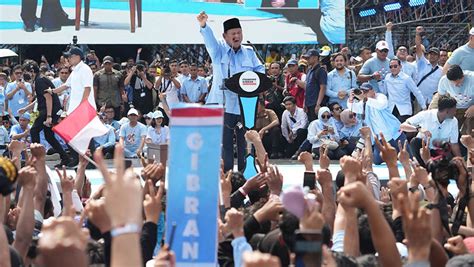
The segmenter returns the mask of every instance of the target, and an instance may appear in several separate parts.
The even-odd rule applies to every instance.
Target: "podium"
[[[226,81],[225,84],[226,88],[235,93],[239,96],[239,100],[244,127],[250,129],[255,126],[257,111],[257,104],[259,95],[272,87],[272,82],[265,74],[251,71],[246,71],[235,74]],[[245,168],[242,175],[247,179],[253,177],[258,173],[255,164],[255,157],[249,150],[247,153]]]
[[[167,163],[168,157],[168,144],[158,144],[160,145],[154,144],[147,144],[147,158],[149,163],[158,162],[163,164],[165,168]]]

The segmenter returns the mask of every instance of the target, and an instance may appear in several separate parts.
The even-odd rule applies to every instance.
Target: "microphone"
[[[247,42],[254,50],[258,59],[259,59],[262,64],[265,64],[265,60],[263,59],[254,45],[248,40],[247,41]]]

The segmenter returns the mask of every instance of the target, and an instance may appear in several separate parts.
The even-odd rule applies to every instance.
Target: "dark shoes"
[[[61,162],[54,166],[56,168],[62,168],[62,166],[66,166],[68,168],[76,168],[79,162],[78,163],[78,159],[75,159],[72,158],[68,159],[62,159]]]
[[[291,160],[297,160],[299,156],[299,154],[303,151],[297,150],[293,156],[292,155]]]
[[[34,32],[35,30],[34,24],[33,26],[30,26],[24,25],[24,30],[27,32]]]
[[[57,27],[49,27],[51,28],[44,27],[42,28],[42,32],[50,32],[59,31],[61,30],[61,26]]]

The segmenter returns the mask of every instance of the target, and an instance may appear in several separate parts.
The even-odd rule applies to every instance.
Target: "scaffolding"
[[[425,27],[427,35],[426,38],[429,39],[431,44],[441,47],[459,46],[467,41],[467,33],[474,24],[474,0],[428,0],[426,4],[416,7],[410,7],[407,0],[402,0],[398,2],[402,6],[400,9],[392,11],[384,11],[384,5],[398,1],[379,1],[357,0],[347,0],[347,35],[348,40],[356,40],[357,43],[371,42],[383,38],[383,33],[385,30],[385,24],[390,21],[395,25],[393,32],[394,38],[398,40],[402,43],[409,44],[413,42],[416,26],[421,25]],[[359,17],[359,11],[370,8],[376,9],[376,14],[371,16],[363,17]]]

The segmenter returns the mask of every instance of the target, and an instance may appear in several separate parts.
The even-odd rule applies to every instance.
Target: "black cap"
[[[241,28],[240,22],[238,18],[234,18],[224,21],[223,25],[224,27],[224,32],[225,32],[231,29],[237,28]]]
[[[314,49],[310,49],[305,53],[305,57],[318,56],[319,58],[319,54],[320,55],[318,50]]]
[[[63,53],[64,56],[66,57],[70,57],[72,55],[77,55],[81,57],[81,59],[84,58],[84,54],[82,50],[80,48],[76,47],[71,47],[69,51]]]
[[[114,63],[113,57],[109,56],[105,56],[103,59],[103,62],[104,64],[109,63]]]
[[[435,53],[439,55],[440,54],[440,50],[436,47],[432,47],[430,48],[429,48],[427,52],[430,53]]]

